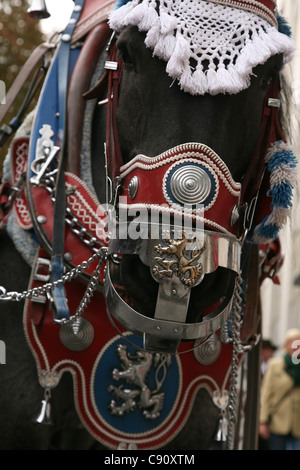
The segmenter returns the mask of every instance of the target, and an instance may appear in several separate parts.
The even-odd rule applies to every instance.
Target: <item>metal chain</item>
[[[233,450],[235,436],[236,414],[237,387],[238,379],[238,362],[239,360],[238,355],[244,350],[241,348],[240,333],[241,320],[242,306],[242,299],[241,295],[242,289],[241,285],[242,283],[242,277],[239,275],[236,280],[235,294],[234,298],[233,307],[232,338],[233,347],[231,369],[231,378],[229,390],[228,417],[229,424],[228,427],[228,432],[226,445],[228,450]]]
[[[78,218],[74,215],[69,207],[66,207],[65,221],[68,226],[73,233],[80,238],[83,243],[96,253],[97,253],[100,247],[101,250],[101,244],[99,240],[94,236],[79,222]],[[53,174],[47,173],[43,181],[45,188],[48,192],[53,203],[55,203],[55,188],[56,182]]]
[[[98,279],[99,279],[98,270],[102,271],[101,270],[102,264],[106,258],[107,251],[107,247],[102,247],[98,252],[94,254],[86,261],[84,261],[79,265],[73,268],[65,274],[59,280],[47,283],[40,287],[35,287],[29,290],[21,292],[7,292],[3,286],[0,286],[0,300],[10,301],[14,301],[19,302],[26,299],[33,299],[38,296],[45,294],[51,294],[52,288],[71,281],[72,279],[77,277],[90,266],[91,263],[100,257],[100,262],[98,266],[91,277],[88,287]],[[87,291],[81,303],[84,301],[85,296],[89,297],[89,293]],[[82,308],[79,307],[81,312]],[[97,278],[94,276],[98,275]],[[97,274],[94,273],[97,271]]]
[[[88,304],[93,296],[97,286],[99,280],[101,276],[101,272],[102,266],[106,256],[106,251],[104,256],[101,257],[98,264],[90,278],[89,282],[84,295],[73,317],[70,318],[71,321],[76,321],[78,317],[80,317],[86,308]]]
[[[97,252],[101,245],[100,241],[87,230],[79,221],[75,215],[74,215],[69,207],[67,207],[66,210],[65,222],[69,225],[70,229],[74,234],[80,238],[83,243],[89,247],[92,251]]]
[[[83,226],[72,212],[69,207],[66,207],[65,221],[73,233],[81,239],[83,243],[89,247],[94,253],[90,258],[73,268],[65,274],[59,280],[44,284],[45,285],[21,292],[7,292],[3,286],[0,286],[0,300],[13,301],[19,302],[27,299],[31,299],[45,294],[50,297],[51,292],[53,288],[70,281],[78,276],[85,270],[98,258],[100,258],[99,264],[93,273],[90,278],[89,283],[83,298],[73,318],[77,318],[83,312],[91,298],[96,288],[97,282],[100,278],[102,265],[106,257],[107,252],[107,248],[102,246],[99,240],[95,237]],[[54,204],[55,200],[55,193],[56,183],[55,178],[56,170],[47,172],[42,176],[40,184],[43,184]]]

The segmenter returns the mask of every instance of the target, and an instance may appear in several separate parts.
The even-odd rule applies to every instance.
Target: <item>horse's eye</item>
[[[263,74],[263,75],[260,80],[260,85],[261,89],[266,90],[270,87],[269,86],[273,79],[277,77],[279,73],[279,71],[276,67],[272,67],[270,70]]]
[[[117,46],[120,53],[122,57],[124,64],[131,65],[133,65],[132,59],[131,58],[127,47],[125,43],[125,42],[118,41]]]
[[[261,81],[261,88],[263,89],[267,89],[269,86],[272,80],[273,76],[274,75],[270,75],[263,77]]]
[[[277,78],[280,71],[282,67],[282,55],[278,54],[279,55],[272,56],[265,64],[256,66],[253,70],[253,75],[254,79],[259,87],[263,92],[267,91],[272,80]]]

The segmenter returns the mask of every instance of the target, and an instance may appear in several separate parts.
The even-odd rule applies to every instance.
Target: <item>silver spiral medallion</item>
[[[199,344],[195,343],[194,354],[196,359],[199,363],[203,365],[207,365],[211,364],[216,361],[220,354],[221,350],[221,342],[216,334],[212,334],[211,336],[207,338],[204,342],[200,342]]]
[[[90,322],[83,318],[79,316],[76,320],[62,326],[60,330],[60,338],[63,345],[68,349],[74,351],[81,351],[89,347],[93,341],[94,337],[94,329]]]
[[[201,167],[194,165],[186,165],[175,170],[170,179],[170,187],[172,194],[177,201],[184,204],[196,204],[203,203],[207,199],[211,192],[212,184],[211,180],[207,172]]]

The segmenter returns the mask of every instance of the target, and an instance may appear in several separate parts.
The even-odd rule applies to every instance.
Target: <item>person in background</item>
[[[269,439],[269,450],[300,450],[300,329],[292,329],[287,331],[284,343],[284,354],[280,357],[275,357],[270,359],[262,381],[261,392],[260,421],[259,434],[264,439]]]
[[[263,376],[266,370],[268,364],[269,358],[270,360],[273,356],[277,348],[270,340],[264,340],[262,341],[261,360],[261,370],[262,376]]]
[[[270,340],[266,339],[265,338],[262,342],[261,357],[261,379],[262,379],[265,373],[269,361],[273,356],[277,348]],[[258,449],[261,450],[269,450],[269,439],[263,438],[263,437],[259,435],[258,445]]]

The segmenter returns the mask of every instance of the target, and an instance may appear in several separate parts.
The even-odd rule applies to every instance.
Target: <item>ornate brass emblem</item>
[[[117,348],[117,353],[120,359],[122,370],[114,369],[112,375],[114,380],[124,380],[134,388],[110,385],[108,391],[114,395],[119,403],[112,399],[109,406],[111,414],[121,416],[132,411],[138,407],[141,409],[145,418],[152,419],[158,418],[163,407],[164,397],[164,393],[158,393],[162,386],[166,378],[167,368],[171,362],[171,356],[168,354],[151,353],[144,351],[139,351],[133,356],[128,353],[125,345],[119,344]],[[156,386],[155,390],[151,390],[147,384],[147,377],[152,366],[155,366],[155,378]]]
[[[204,249],[204,242],[202,242],[195,236],[189,237],[184,233],[182,233],[182,239],[175,239],[170,238],[166,239],[166,247],[159,244],[154,247],[156,252],[162,256],[153,258],[156,263],[154,266],[152,271],[154,276],[159,279],[163,279],[165,277],[172,277],[174,273],[181,281],[185,285],[192,288],[203,275],[203,268],[201,263],[195,263],[199,258]],[[187,250],[187,244],[194,244],[195,246],[191,249]],[[200,242],[202,246],[198,246]]]

